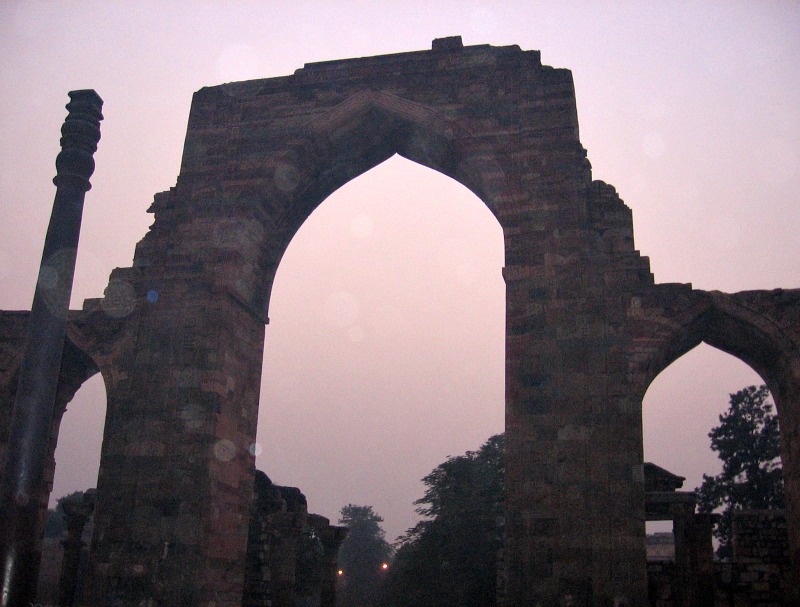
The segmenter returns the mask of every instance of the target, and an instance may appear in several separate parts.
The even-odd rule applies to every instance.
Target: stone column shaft
[[[93,154],[99,141],[102,100],[93,90],[70,91],[69,113],[62,128],[61,151],[56,160],[57,174],[54,180],[57,188],[29,322],[24,355],[19,375],[9,437],[7,456],[0,495],[0,510],[3,514],[0,524],[0,606],[5,607],[25,607],[34,600],[40,556],[41,530],[38,518],[43,474],[48,454],[48,440],[66,331],[66,323],[85,193],[91,187],[88,180],[94,169]]]

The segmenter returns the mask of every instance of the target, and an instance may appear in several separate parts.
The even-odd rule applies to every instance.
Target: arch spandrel
[[[787,377],[800,378],[799,371],[792,368],[800,350],[800,334],[796,309],[800,300],[800,290],[757,291],[729,294],[713,291],[692,290],[690,285],[657,285],[643,296],[632,295],[628,311],[631,336],[634,344],[630,371],[643,393],[656,376],[673,362],[703,341],[745,362],[777,390]]]
[[[496,214],[497,198],[502,190],[490,177],[504,174],[503,170],[493,158],[481,157],[470,152],[476,145],[477,135],[440,109],[383,91],[365,91],[356,93],[323,115],[313,119],[303,127],[319,149],[327,149],[327,154],[337,157],[350,156],[354,158],[389,157],[395,153],[450,177],[472,191]],[[354,139],[356,143],[383,143],[384,153],[371,154],[359,144],[352,150],[345,150]],[[502,154],[498,149],[494,154]]]
[[[501,201],[505,173],[493,158],[471,157],[464,150],[469,148],[473,135],[452,120],[424,105],[386,93],[370,91],[353,95],[326,113],[311,120],[302,127],[303,137],[293,148],[277,153],[281,159],[264,187],[269,193],[268,214],[272,210],[275,232],[268,234],[273,239],[277,231],[279,245],[267,260],[268,274],[273,277],[280,259],[297,231],[318,205],[339,188],[396,154],[451,178],[476,194],[492,212]]]
[[[307,179],[301,192],[318,190],[321,194],[308,196],[313,200],[325,197],[348,181],[396,154],[448,176],[470,189],[493,211],[499,190],[491,183],[490,176],[504,173],[495,157],[505,155],[504,144],[498,143],[481,156],[475,152],[480,136],[440,109],[385,92],[368,91],[354,93],[328,111],[305,122],[293,133],[295,141],[275,153],[300,164],[298,177]],[[330,180],[321,187],[313,188],[313,182],[326,177]]]

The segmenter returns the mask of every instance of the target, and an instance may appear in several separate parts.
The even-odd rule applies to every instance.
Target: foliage
[[[449,458],[422,480],[427,487],[423,497],[414,503],[418,505],[417,512],[425,517],[403,537],[388,580],[385,605],[389,606],[442,607],[482,607],[495,604],[497,556],[502,546],[504,462],[504,436],[492,436],[478,451],[470,451],[463,455]]]
[[[44,538],[62,538],[67,529],[62,503],[64,500],[81,497],[84,493],[81,491],[76,491],[59,498],[57,501],[56,507],[47,511],[47,516],[45,521],[44,534]]]
[[[382,565],[391,559],[393,551],[392,547],[385,539],[385,533],[381,526],[383,518],[373,511],[372,507],[349,504],[341,509],[339,522],[348,528],[348,534],[339,551],[339,566],[342,571],[342,579],[337,594],[337,606],[342,607],[375,607],[380,604],[382,585],[385,575]]]
[[[724,559],[732,557],[732,529],[733,513],[738,510],[784,508],[784,489],[780,453],[778,417],[772,413],[772,406],[766,386],[757,387],[750,386],[730,395],[730,405],[728,411],[719,417],[720,425],[710,430],[711,448],[723,463],[721,474],[714,476],[703,475],[703,482],[698,489],[698,508],[700,512],[711,512],[722,507],[722,518],[714,533],[720,541],[717,556]]]

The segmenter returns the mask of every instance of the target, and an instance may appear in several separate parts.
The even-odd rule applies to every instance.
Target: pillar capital
[[[56,186],[69,185],[80,191],[88,191],[91,187],[89,180],[94,171],[95,165],[93,156],[100,138],[100,122],[103,118],[101,111],[104,102],[92,88],[68,92],[71,101],[65,106],[69,113],[61,129],[62,135],[60,142],[62,150],[56,158],[57,175],[53,179]]]

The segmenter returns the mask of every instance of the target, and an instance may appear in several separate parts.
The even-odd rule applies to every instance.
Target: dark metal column
[[[41,530],[39,523],[39,509],[42,499],[42,477],[48,453],[48,439],[63,350],[85,192],[90,189],[89,178],[94,170],[94,154],[99,140],[102,100],[93,89],[69,92],[68,115],[62,127],[61,150],[56,159],[57,176],[53,180],[57,188],[29,321],[24,354],[19,374],[9,436],[7,457],[0,494],[0,607],[25,607],[34,602],[40,557]]]

